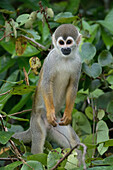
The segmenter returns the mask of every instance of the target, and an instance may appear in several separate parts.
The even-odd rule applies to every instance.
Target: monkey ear
[[[77,36],[76,43],[78,47],[79,45],[80,44],[82,39],[82,36],[79,32],[78,38]]]
[[[55,34],[55,33],[53,33],[52,38],[52,42],[55,48],[56,45]]]

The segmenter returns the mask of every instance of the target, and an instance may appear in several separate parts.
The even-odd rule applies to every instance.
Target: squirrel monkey
[[[26,143],[31,141],[32,143],[31,152],[34,154],[43,152],[44,144],[46,138],[57,143],[60,147],[67,148],[67,147],[71,148],[80,142],[78,137],[70,125],[71,119],[71,115],[73,107],[75,100],[81,69],[81,62],[80,57],[78,51],[79,44],[81,39],[81,35],[73,24],[63,24],[57,28],[52,37],[52,40],[54,47],[50,52],[46,58],[40,73],[40,76],[34,98],[30,123],[30,127],[28,130],[21,133],[15,133],[14,137],[19,139]],[[59,113],[65,103],[66,104],[64,113],[62,119]]]
[[[41,72],[39,86],[39,92],[41,89],[41,94],[43,102],[43,107],[45,107],[47,114],[47,118],[48,122],[54,126],[57,126],[56,117],[55,115],[59,112],[64,104],[65,103],[66,105],[63,117],[59,123],[59,125],[68,125],[71,121],[71,114],[72,112],[77,90],[79,77],[80,76],[81,64],[80,57],[78,53],[78,47],[81,37],[81,36],[77,30],[74,25],[68,24],[64,24],[57,28],[52,38],[53,42],[54,48],[48,55],[44,62],[44,64]],[[39,99],[37,100],[40,100],[40,96]]]

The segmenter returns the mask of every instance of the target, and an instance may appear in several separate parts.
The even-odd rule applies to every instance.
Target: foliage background
[[[66,1],[42,0],[42,4],[44,8],[46,7],[51,8],[54,12],[54,17],[51,10],[49,10],[46,23],[44,16],[40,14],[41,8],[38,0],[28,0],[24,1],[20,0],[17,1],[13,0],[5,0],[0,2],[0,55],[0,94],[1,92],[0,101],[0,110],[2,115],[5,116],[4,121],[4,125],[7,126],[9,133],[3,133],[1,125],[0,138],[1,147],[0,156],[1,158],[5,157],[12,156],[12,152],[8,148],[9,144],[7,142],[15,131],[21,131],[29,127],[30,112],[28,112],[32,107],[32,101],[34,90],[38,80],[38,75],[35,75],[31,70],[29,76],[29,88],[26,84],[23,70],[23,66],[28,73],[30,68],[29,59],[35,56],[39,58],[42,66],[44,58],[48,55],[48,48],[51,48],[51,32],[54,32],[55,28],[64,23],[72,23],[77,26],[80,32],[83,36],[80,48],[80,54],[82,61],[82,69],[78,92],[73,112],[73,118],[72,125],[74,129],[78,134],[81,140],[87,147],[86,161],[87,165],[90,169],[100,169],[99,165],[104,166],[105,169],[109,168],[113,168],[113,113],[113,55],[112,57],[113,49],[113,0],[100,0],[102,1],[94,0],[89,1],[87,0],[68,0]],[[30,152],[29,146],[25,146],[19,143],[19,147],[22,152],[28,151]],[[17,39],[23,35],[36,41],[33,43],[27,39]],[[36,48],[36,42],[42,44],[46,49]],[[27,109],[27,111],[12,117],[11,114],[19,112]],[[7,161],[1,161],[1,167],[5,166]],[[34,15],[29,15],[34,11],[39,11]],[[18,164],[12,166],[16,167],[22,163]],[[18,41],[21,48],[18,47]],[[21,17],[22,14],[27,14]],[[15,144],[18,144],[17,140]],[[48,23],[50,27],[49,30]],[[40,71],[39,67],[38,71]]]

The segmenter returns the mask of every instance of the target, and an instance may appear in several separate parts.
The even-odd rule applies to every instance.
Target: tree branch
[[[25,112],[29,112],[33,110],[32,109],[29,109],[25,110],[11,114],[9,115],[12,116],[17,115]],[[1,116],[4,117],[6,117],[6,115]]]
[[[51,170],[55,170],[60,164],[60,163],[66,159],[72,152],[73,150],[77,148],[77,146],[82,146],[83,148],[82,163],[83,161],[83,169],[86,170],[85,158],[87,147],[84,145],[86,144],[80,143],[78,144],[74,147],[67,153],[66,154],[63,158],[60,159],[57,163]]]
[[[9,161],[13,160],[14,161],[18,161],[18,158],[0,158],[0,161]]]
[[[10,93],[10,90],[8,90],[8,91],[1,94],[0,95],[0,96]]]
[[[1,41],[6,37],[11,36],[9,35],[13,33],[13,30],[12,32],[8,33],[10,34],[4,35],[3,36],[0,40]]]
[[[46,50],[46,48],[42,45],[37,42],[32,38],[26,37],[28,36],[20,35],[25,38],[29,41],[30,41],[38,46],[38,47],[44,49],[42,50]],[[36,47],[36,46],[35,45],[35,47]]]

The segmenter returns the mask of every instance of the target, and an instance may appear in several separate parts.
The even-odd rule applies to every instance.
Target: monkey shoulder
[[[54,71],[55,71],[56,66],[55,68],[55,66],[58,62],[58,54],[56,50],[54,49],[52,49],[47,56],[44,61],[43,67],[43,71],[47,71],[47,70],[51,72]]]

